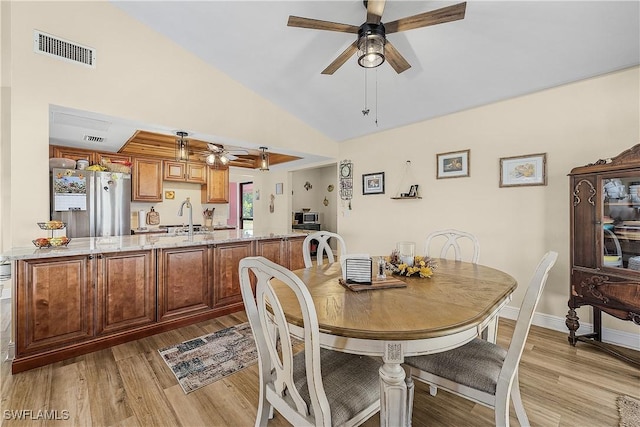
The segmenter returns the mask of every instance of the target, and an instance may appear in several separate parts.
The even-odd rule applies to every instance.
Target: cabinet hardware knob
[[[95,258],[94,257],[93,255],[89,255],[88,258],[89,259],[91,260]]]

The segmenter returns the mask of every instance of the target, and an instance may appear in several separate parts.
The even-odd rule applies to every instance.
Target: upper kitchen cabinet
[[[206,185],[202,185],[201,196],[201,203],[229,203],[229,168],[219,169],[207,167]]]
[[[57,146],[50,146],[50,156],[54,158],[65,158],[75,160],[81,160],[81,159],[89,161],[90,164],[94,164],[95,160],[94,151],[81,149],[77,148]]]
[[[189,162],[169,160],[164,160],[164,174],[163,179],[167,181],[175,181],[205,184],[206,182],[206,165],[202,163]]]
[[[142,158],[134,158],[132,164],[132,201],[162,202],[162,169],[163,165],[162,160],[158,159]]]

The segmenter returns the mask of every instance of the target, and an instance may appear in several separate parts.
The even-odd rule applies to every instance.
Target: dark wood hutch
[[[569,308],[566,321],[569,332],[569,342],[573,345],[580,341],[592,344],[630,363],[640,367],[640,357],[634,352],[602,342],[602,312],[620,319],[640,324],[640,143],[615,157],[572,169],[570,174],[571,208],[570,220],[571,234],[571,268]],[[593,313],[593,332],[578,336],[579,320],[575,309],[582,306],[590,306]]]

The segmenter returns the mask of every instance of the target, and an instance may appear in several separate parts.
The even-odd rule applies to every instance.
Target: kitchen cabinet
[[[255,255],[264,257],[282,266],[288,267],[289,263],[286,258],[287,254],[286,249],[287,249],[285,241],[279,238],[277,239],[266,239],[256,240],[255,245]]]
[[[201,203],[229,203],[229,168],[223,168],[219,169],[211,167],[207,167],[206,185],[203,185],[201,191]]]
[[[173,181],[206,184],[206,166],[204,163],[186,162],[182,161],[164,160],[164,172],[163,179],[166,181]]]
[[[242,299],[238,269],[240,260],[253,254],[253,241],[241,241],[214,245],[213,295],[213,304],[214,308],[229,307],[237,306],[242,308]]]
[[[144,158],[133,157],[132,162],[132,201],[162,202],[162,191],[163,187],[162,180],[162,173],[163,165],[162,160],[158,159]]]
[[[574,346],[578,341],[592,344],[633,364],[640,367],[640,358],[615,347],[602,342],[602,313],[640,325],[640,143],[608,161],[601,160],[586,166],[574,168],[570,174],[570,203],[571,270],[567,320],[566,324],[569,330],[569,342]],[[593,332],[581,335],[576,333],[580,325],[576,309],[583,306],[589,306],[593,314]]]
[[[52,150],[51,157],[58,158],[64,158],[76,160],[76,161],[82,159],[89,161],[90,164],[94,164],[95,160],[94,151],[90,150],[86,150],[77,148],[57,146],[51,146]]]
[[[283,243],[287,254],[288,262],[288,268],[291,270],[295,270],[305,268],[304,260],[303,255],[303,244],[306,237],[304,234],[300,236],[292,237],[287,238]]]
[[[210,289],[211,265],[209,246],[204,246],[163,249],[159,249],[158,260],[158,321],[161,322],[199,313],[211,310],[212,306],[212,301]]]
[[[97,266],[97,304],[96,335],[104,334],[117,332],[154,323],[156,319],[156,274],[155,251],[136,251],[134,252],[124,252],[100,254],[94,259]]]
[[[93,261],[88,255],[60,258],[36,259],[17,261],[16,325],[16,357],[19,357],[68,345],[93,337],[94,333],[94,292]]]

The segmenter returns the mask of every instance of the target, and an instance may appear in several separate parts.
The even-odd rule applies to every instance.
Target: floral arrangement
[[[437,267],[436,263],[431,257],[415,256],[413,266],[410,266],[401,260],[399,250],[393,250],[391,254],[386,259],[390,271],[394,274],[410,277],[416,275],[422,278],[430,278]]]

